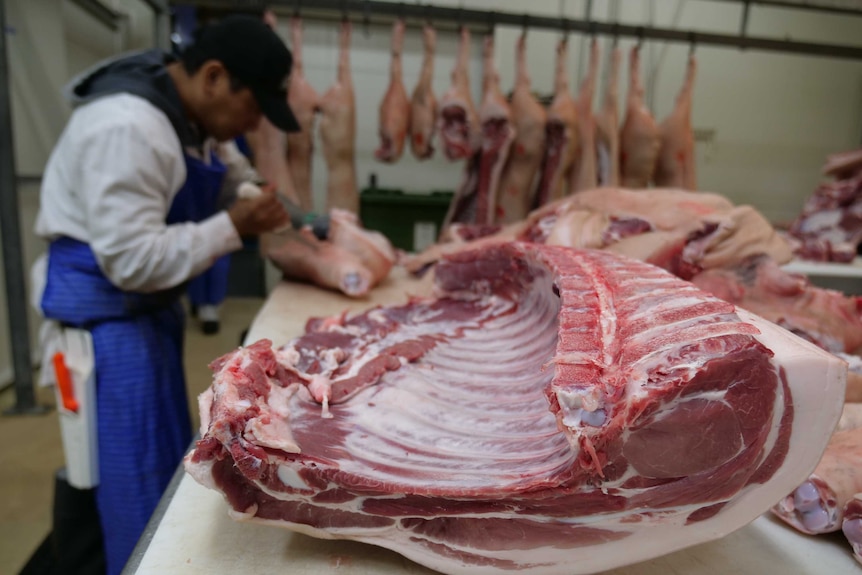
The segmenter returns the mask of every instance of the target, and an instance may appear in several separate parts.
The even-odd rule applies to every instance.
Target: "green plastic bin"
[[[360,192],[360,218],[365,228],[383,233],[395,247],[408,251],[418,252],[436,241],[454,193],[450,191],[435,191],[425,194],[409,194],[399,190],[376,188],[366,188]]]

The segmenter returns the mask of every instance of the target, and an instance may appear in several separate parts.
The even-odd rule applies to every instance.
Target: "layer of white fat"
[[[347,415],[337,425],[349,431],[344,444],[351,457],[341,462],[341,469],[370,480],[422,489],[451,489],[455,491],[490,488],[504,490],[549,477],[572,464],[575,456],[551,413],[544,392],[553,375],[553,369],[543,369],[556,348],[559,299],[552,294],[552,278],[543,270],[533,285],[522,297],[514,313],[497,313],[477,329],[467,329],[460,338],[438,344],[418,362],[384,375],[381,382],[360,392],[345,405]],[[508,311],[512,308],[495,305],[498,310]]]
[[[198,396],[198,401],[200,422],[199,431],[201,438],[205,435],[209,428],[211,423],[211,413],[214,393],[212,387],[209,387]]]
[[[593,547],[571,550],[549,547],[512,551],[482,551],[481,555],[522,565],[518,572],[533,575],[581,574],[597,572],[648,559],[696,544],[719,538],[746,525],[805,480],[817,464],[841,412],[847,367],[841,360],[760,318],[740,310],[739,315],[743,321],[753,323],[761,332],[756,338],[775,353],[774,365],[784,368],[794,410],[789,452],[776,473],[762,485],[749,485],[711,518],[685,525],[685,519],[702,505],[686,505],[659,511],[655,517],[644,516],[642,522],[630,522],[633,512],[571,518],[570,523],[622,532],[629,534],[618,541],[603,542]],[[433,569],[450,574],[500,574],[508,571],[491,566],[466,566],[454,559],[434,553],[410,540],[417,535],[409,530],[393,530],[382,534],[357,532],[350,538],[387,547]],[[780,392],[776,398],[776,411],[765,451],[775,444],[783,411],[784,396]],[[468,546],[439,541],[456,549],[476,553]],[[546,522],[549,518],[527,516],[523,518]]]
[[[210,489],[221,491],[216,484],[212,472],[212,468],[214,464],[214,460],[208,460],[197,462],[192,461],[194,450],[186,455],[183,460],[184,467],[187,473],[200,484]]]
[[[578,549],[564,549],[548,546],[526,550],[476,551],[466,542],[462,545],[427,538],[432,542],[443,543],[457,550],[515,563],[521,566],[519,573],[534,575],[573,575],[597,572],[644,560],[699,543],[719,538],[747,524],[805,480],[816,465],[840,415],[843,402],[846,364],[839,359],[752,314],[739,310],[740,318],[757,326],[761,333],[757,338],[775,353],[774,364],[785,369],[794,411],[789,452],[777,473],[764,484],[748,486],[714,517],[684,526],[685,517],[702,506],[690,505],[653,512],[644,508],[641,522],[630,522],[635,512],[602,514],[571,518],[568,523],[626,533],[627,537]],[[355,528],[322,531],[306,526],[290,524],[291,529],[318,537],[351,539],[386,547],[430,568],[453,575],[499,575],[512,572],[489,565],[466,565],[454,558],[438,554],[416,543],[417,533],[398,527],[369,529]],[[403,402],[419,408],[433,401],[409,396],[394,399],[390,409],[397,410]],[[365,431],[351,434],[352,449],[363,449],[368,438]],[[767,444],[775,445],[782,409],[777,409]],[[525,332],[533,331],[532,318],[522,317]],[[419,388],[438,382],[431,376],[418,382]],[[356,500],[332,507],[358,509]],[[432,364],[417,374],[433,374],[435,370]],[[547,516],[524,517],[538,521],[552,521]],[[368,400],[377,402],[381,399],[367,390]],[[780,392],[775,406],[784,405]],[[469,355],[469,344],[463,353]],[[283,527],[285,522],[272,522]],[[446,389],[443,394],[458,390]],[[397,372],[386,377],[398,377]]]
[[[277,471],[277,475],[279,479],[284,485],[293,489],[302,490],[309,490],[310,486],[301,478],[297,470],[292,467],[285,465],[279,465]]]
[[[293,384],[283,388],[277,385],[271,385],[270,391],[265,401],[260,400],[261,411],[259,415],[247,421],[244,434],[247,439],[258,445],[280,450],[289,453],[300,453],[301,449],[291,433],[288,403],[290,399],[298,390],[300,384]]]
[[[845,234],[841,233],[839,224],[844,214],[842,210],[838,209],[822,210],[804,217],[800,223],[800,231],[803,233],[810,233],[817,232],[818,235],[827,234],[830,239],[835,237],[842,238]]]

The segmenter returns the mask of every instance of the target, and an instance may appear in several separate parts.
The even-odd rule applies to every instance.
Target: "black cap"
[[[235,16],[227,17],[200,30],[195,39],[194,48],[202,57],[220,61],[228,72],[252,92],[264,116],[276,127],[287,132],[299,131],[300,127],[287,102],[287,86],[292,64],[292,55],[278,35],[260,19],[249,16]]]

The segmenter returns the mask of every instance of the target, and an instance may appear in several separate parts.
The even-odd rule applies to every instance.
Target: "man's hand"
[[[233,224],[240,236],[257,235],[290,225],[290,216],[273,192],[261,194],[252,198],[240,196],[228,211]]]

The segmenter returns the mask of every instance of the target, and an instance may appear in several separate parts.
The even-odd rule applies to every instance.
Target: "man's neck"
[[[172,62],[166,66],[167,71],[179,95],[185,116],[193,132],[199,137],[201,142],[205,139],[205,134],[194,112],[193,100],[194,101],[191,78],[183,66],[181,62]]]

